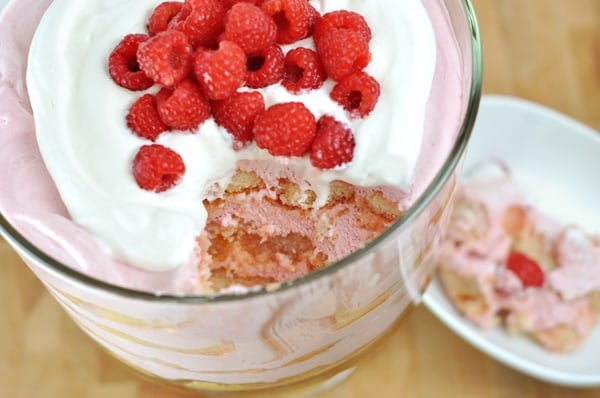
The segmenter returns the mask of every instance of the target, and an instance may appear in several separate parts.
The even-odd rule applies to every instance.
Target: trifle
[[[4,234],[67,311],[88,334],[124,362],[145,374],[204,390],[246,390],[291,383],[334,370],[382,335],[426,287],[446,225],[459,164],[476,111],[482,74],[473,13],[468,3],[428,1],[294,1],[290,0],[234,1],[198,0],[178,2],[116,0],[83,2],[57,1],[13,1],[5,8],[0,25],[2,48],[2,100],[6,110],[2,132],[3,189],[0,195]]]

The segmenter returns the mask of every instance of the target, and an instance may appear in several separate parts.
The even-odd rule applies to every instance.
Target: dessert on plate
[[[440,260],[439,275],[447,294],[459,310],[479,327],[486,329],[500,325],[511,333],[528,335],[547,349],[556,352],[569,352],[580,346],[592,329],[599,317],[600,273],[600,237],[586,233],[577,225],[566,225],[539,211],[502,163],[494,161],[482,166],[459,186],[449,231]]]

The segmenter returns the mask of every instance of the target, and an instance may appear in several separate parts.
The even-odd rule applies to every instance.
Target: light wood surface
[[[600,0],[474,0],[482,35],[485,65],[484,92],[515,95],[542,103],[574,117],[600,131]],[[0,240],[0,398],[65,398],[78,397],[101,398],[143,398],[186,397],[190,395],[173,391],[140,378],[101,350],[74,325],[5,242]],[[600,389],[571,390],[543,383],[520,374],[494,361],[465,343],[422,307],[410,313],[385,342],[361,360],[359,368],[347,382],[324,396],[331,398],[372,396],[386,397],[545,397],[600,397]]]

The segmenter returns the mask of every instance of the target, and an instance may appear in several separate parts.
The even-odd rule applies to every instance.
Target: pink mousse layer
[[[29,47],[35,29],[51,0],[14,0],[4,9],[0,22],[0,177],[3,183],[0,187],[0,212],[33,244],[57,260],[87,275],[120,286],[157,293],[188,294],[195,292],[203,275],[196,269],[197,259],[191,259],[190,264],[170,272],[156,273],[145,271],[114,260],[106,254],[94,238],[71,220],[43,163],[35,139],[34,121],[25,84],[25,74]],[[386,187],[386,196],[398,200],[405,209],[421,195],[446,159],[455,141],[465,110],[463,81],[469,81],[471,76],[463,76],[466,68],[462,65],[446,13],[437,0],[423,0],[436,31],[437,45],[437,65],[428,107],[428,117],[425,124],[424,144],[417,167],[411,192],[406,193]],[[333,226],[336,232],[346,237],[339,242],[342,247],[329,248],[334,254],[345,254],[363,245],[365,237],[353,233],[351,223],[340,221]],[[267,217],[255,209],[257,217]],[[315,226],[304,225],[305,231]],[[282,227],[286,228],[286,221],[282,221]]]

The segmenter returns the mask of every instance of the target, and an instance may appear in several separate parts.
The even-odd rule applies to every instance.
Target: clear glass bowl
[[[462,95],[450,103],[461,113],[461,125],[451,131],[436,121],[435,113],[449,105],[443,80],[432,93],[426,125],[438,133],[457,137],[442,166],[413,206],[385,232],[362,249],[325,268],[272,290],[266,288],[241,295],[201,296],[182,297],[151,294],[119,287],[90,277],[68,266],[41,250],[27,236],[27,231],[10,223],[6,214],[0,214],[0,232],[78,325],[110,353],[134,369],[157,380],[201,391],[253,391],[269,388],[287,388],[346,374],[353,364],[351,360],[382,336],[411,305],[418,303],[431,278],[440,241],[444,236],[460,166],[478,108],[482,77],[482,62],[478,28],[472,6],[468,0],[441,0],[453,33],[462,76]],[[15,31],[17,39],[6,38],[26,53],[28,34],[20,35],[30,21],[34,27],[42,14],[32,11]],[[2,157],[11,156],[11,173],[27,167],[31,159],[14,152],[0,151]],[[26,183],[3,189],[32,190]],[[35,147],[35,141],[30,137],[21,144]],[[17,83],[14,89],[26,96],[25,88]],[[69,250],[58,242],[58,250]],[[0,1],[2,8],[8,2]]]

